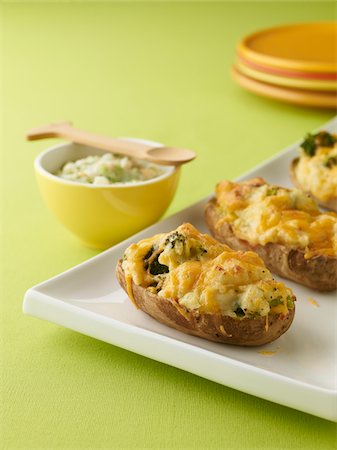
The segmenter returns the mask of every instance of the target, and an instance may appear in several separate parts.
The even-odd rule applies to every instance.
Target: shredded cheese
[[[127,290],[131,300],[135,303],[132,287],[132,282],[145,288],[159,297],[170,299],[175,302],[180,313],[188,320],[190,311],[196,311],[207,314],[218,314],[240,319],[247,316],[256,315],[266,318],[266,331],[268,331],[268,314],[288,314],[287,299],[293,297],[292,292],[282,283],[275,281],[259,256],[252,252],[236,252],[207,235],[199,233],[191,224],[184,224],[170,233],[157,235],[143,240],[136,244],[132,244],[126,251],[122,265],[126,276]],[[273,301],[278,304],[273,307]],[[220,331],[227,334],[224,329]]]
[[[277,351],[278,350],[272,351],[260,350],[258,353],[264,356],[268,356],[271,357],[276,355]]]
[[[313,307],[318,308],[319,306],[318,302],[316,300],[311,297],[310,298],[309,296],[308,301]]]
[[[268,332],[269,326],[268,313],[266,316],[265,331]]]
[[[224,181],[218,184],[216,191],[217,206],[221,217],[216,225],[217,229],[225,222],[230,224],[235,234],[239,238],[247,241],[252,245],[273,243],[287,246],[296,249],[303,249],[305,253],[305,258],[312,258],[320,255],[337,256],[337,214],[331,212],[321,213],[312,198],[303,192],[297,189],[292,190],[269,185],[261,177],[239,183]]]

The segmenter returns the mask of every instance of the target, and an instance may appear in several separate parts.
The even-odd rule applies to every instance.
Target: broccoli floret
[[[281,304],[283,304],[283,300],[281,296],[279,296],[275,298],[270,301],[270,305],[273,307],[277,306]]]
[[[294,307],[294,301],[292,297],[291,296],[287,296],[287,305],[288,309],[293,309]]]
[[[277,195],[278,191],[278,187],[272,187],[268,189],[266,195],[268,196],[272,196]]]
[[[317,144],[324,147],[333,147],[336,142],[336,138],[331,134],[325,131],[318,132],[315,136]]]
[[[301,143],[300,147],[302,147],[305,153],[309,156],[314,156],[316,151],[316,146],[315,137],[313,134],[309,133],[308,133],[305,138],[305,140]]]
[[[238,318],[239,317],[244,317],[245,315],[245,311],[240,307],[236,307],[238,308],[234,311]]]
[[[309,156],[314,156],[316,152],[318,146],[327,147],[333,147],[337,140],[333,135],[325,131],[320,132],[316,134],[307,133],[305,139],[300,146],[302,147],[305,153]]]
[[[174,232],[168,236],[165,242],[165,245],[169,245],[170,243],[171,248],[174,248],[176,244],[180,242],[182,244],[184,244],[186,240],[186,237],[180,233],[176,231],[177,232]]]
[[[150,274],[155,275],[157,275],[167,273],[169,272],[169,270],[168,266],[161,264],[158,262],[159,255],[150,263],[149,268],[149,270]]]

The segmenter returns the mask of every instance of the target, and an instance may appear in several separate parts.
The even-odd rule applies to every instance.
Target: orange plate
[[[256,80],[274,85],[286,87],[302,89],[306,90],[329,91],[337,91],[337,81],[326,80],[308,79],[295,78],[276,75],[259,71],[251,68],[251,67],[243,63],[239,60],[236,64],[236,69],[245,75]]]
[[[310,72],[294,70],[294,69],[290,70],[279,68],[266,66],[261,64],[259,64],[238,56],[238,60],[242,63],[251,68],[258,71],[275,75],[294,78],[308,79],[319,80],[324,80],[337,81],[337,73],[329,72]]]
[[[325,108],[332,109],[336,109],[337,105],[337,98],[336,94],[330,93],[325,93],[313,91],[307,91],[296,89],[285,88],[261,82],[253,79],[242,74],[233,66],[232,74],[236,82],[245,89],[256,94],[275,99],[288,103],[306,106]]]
[[[263,30],[246,37],[239,43],[238,52],[240,56],[255,63],[278,68],[290,69],[313,72],[337,72],[337,22],[318,22],[314,23],[294,24]]]

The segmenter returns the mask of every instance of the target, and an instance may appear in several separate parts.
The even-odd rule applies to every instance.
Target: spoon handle
[[[102,149],[109,152],[121,154],[137,158],[149,160],[154,160],[146,152],[154,147],[153,146],[134,142],[125,140],[107,137],[87,132],[76,128],[69,122],[49,124],[30,130],[25,137],[29,140],[35,140],[54,137],[58,137],[68,139],[73,142]]]
[[[196,157],[196,153],[187,149],[173,147],[155,146],[127,140],[113,138],[90,133],[76,128],[69,122],[62,123],[52,123],[30,130],[26,136],[28,140],[34,140],[55,137],[67,138],[73,142],[102,149],[112,153],[116,153],[153,162],[162,165],[173,165],[178,166],[192,160]]]

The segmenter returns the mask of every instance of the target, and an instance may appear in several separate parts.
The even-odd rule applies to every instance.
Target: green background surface
[[[52,4],[2,2],[2,161],[2,278],[1,315],[2,397],[1,442],[4,448],[114,448],[331,449],[336,447],[336,424],[228,388],[52,324],[22,315],[22,299],[26,289],[95,255],[95,251],[85,248],[52,217],[43,204],[37,189],[32,168],[34,157],[51,142],[25,143],[24,134],[31,127],[51,121],[70,119],[79,127],[116,136],[135,136],[196,149],[199,155],[197,160],[184,168],[178,192],[168,212],[172,213],[209,194],[220,179],[235,177],[330,119],[334,112],[295,107],[259,98],[242,90],[231,81],[230,72],[235,46],[240,37],[257,29],[285,23],[336,18],[335,5],[329,2],[287,3],[95,3]]]

